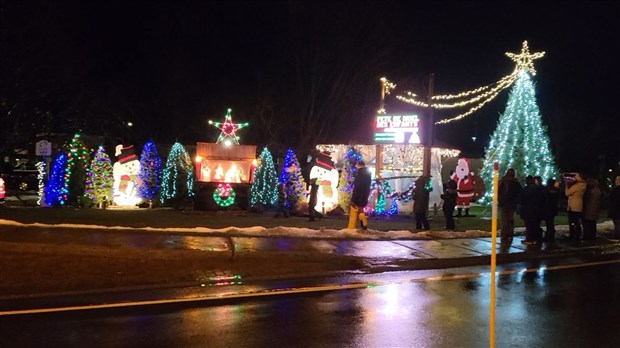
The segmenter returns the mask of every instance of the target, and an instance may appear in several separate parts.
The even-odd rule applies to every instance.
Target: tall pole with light
[[[431,173],[431,158],[434,135],[433,131],[434,129],[434,114],[432,102],[433,95],[434,81],[434,74],[431,73],[429,76],[429,87],[427,99],[427,120],[425,129],[426,137],[424,144],[423,171],[424,176],[430,177]]]

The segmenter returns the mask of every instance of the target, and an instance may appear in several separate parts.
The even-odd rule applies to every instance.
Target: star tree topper
[[[508,52],[504,53],[517,64],[516,70],[524,70],[529,71],[532,75],[536,75],[536,71],[533,65],[533,60],[538,59],[544,56],[545,52],[538,52],[530,54],[528,45],[527,41],[523,41],[522,50],[520,54],[512,53]]]
[[[233,143],[239,145],[238,139],[240,137],[236,135],[236,131],[245,127],[249,125],[247,122],[243,123],[232,123],[231,109],[229,108],[225,117],[225,122],[215,122],[209,119],[209,124],[213,125],[217,128],[221,130],[221,132],[216,142],[218,144],[222,142],[226,145],[230,145]]]

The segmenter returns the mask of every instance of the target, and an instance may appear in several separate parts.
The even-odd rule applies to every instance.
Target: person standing
[[[540,226],[540,222],[544,217],[544,212],[546,208],[546,199],[545,194],[541,187],[535,183],[535,179],[531,176],[526,176],[526,185],[523,189],[520,196],[519,203],[521,206],[520,216],[524,220],[526,231],[526,238],[521,242],[526,245],[539,244],[542,242],[542,236]]]
[[[513,168],[509,168],[501,179],[498,184],[498,205],[501,211],[501,219],[502,223],[501,234],[502,241],[508,241],[512,240],[514,232],[514,213],[515,213],[522,187],[516,178],[515,171]]]
[[[600,211],[601,196],[601,192],[598,186],[598,179],[591,178],[586,181],[586,190],[584,194],[583,221],[583,240],[596,240],[596,223],[598,219]]]
[[[548,178],[546,185],[547,205],[545,212],[545,228],[546,226],[545,236],[544,240],[549,243],[553,243],[555,240],[555,217],[558,213],[559,191],[559,182],[552,178]]]
[[[354,229],[359,219],[362,229],[367,229],[367,219],[364,213],[364,207],[368,204],[371,182],[371,173],[365,166],[365,162],[361,160],[356,164],[357,170],[354,180],[352,196],[351,197],[351,204],[349,218],[348,229]]]
[[[453,215],[455,209],[457,196],[457,185],[455,181],[450,179],[444,186],[444,193],[440,196],[443,200],[442,210],[446,221],[445,229],[451,230],[455,229],[455,225]]]
[[[428,177],[422,176],[417,179],[413,193],[414,204],[413,208],[415,216],[416,226],[416,230],[430,230],[430,226],[427,217],[429,202],[429,191],[425,188],[428,181]],[[456,205],[456,199],[455,202]]]
[[[307,221],[315,221],[316,212],[315,208],[317,204],[317,198],[319,186],[317,183],[317,178],[312,178],[309,182],[310,189],[308,207],[309,220]]]
[[[614,230],[612,234],[612,239],[620,239],[620,176],[616,176],[615,181],[615,186],[612,190],[609,195],[609,216],[612,220],[614,224]]]
[[[586,184],[585,182],[580,174],[576,174],[573,176],[565,176],[564,178],[566,185],[565,194],[568,198],[567,208],[569,227],[569,240],[578,241],[581,239],[582,227],[583,198],[586,188]]]
[[[279,218],[281,214],[286,218],[288,218],[289,214],[286,206],[287,196],[285,189],[284,183],[278,183],[277,188],[278,197],[277,202],[277,206],[278,204],[276,215],[275,213],[274,218]]]

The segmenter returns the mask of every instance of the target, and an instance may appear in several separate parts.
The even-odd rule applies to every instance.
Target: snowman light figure
[[[139,183],[138,174],[140,170],[140,163],[134,152],[133,145],[129,146],[117,145],[115,153],[119,160],[113,164],[113,170],[114,183],[113,190],[113,202],[120,206],[134,206],[140,203],[141,199],[138,195],[138,185]]]
[[[337,207],[338,203],[338,192],[337,188],[339,175],[332,160],[330,155],[326,153],[320,153],[314,160],[314,166],[311,168],[309,176],[310,180],[316,178],[319,189],[317,193],[317,204],[315,208],[316,212],[323,213],[329,211]]]

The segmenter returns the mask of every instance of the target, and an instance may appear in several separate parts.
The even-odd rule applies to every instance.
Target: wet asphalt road
[[[410,272],[361,276],[357,279],[330,279],[314,286],[341,281],[376,283],[352,289],[242,298],[233,300],[196,302],[142,307],[0,317],[0,347],[28,346],[165,347],[462,347],[488,347],[489,327],[489,277],[485,266],[436,271]],[[504,272],[497,278],[495,347],[620,347],[620,335],[617,330],[620,304],[620,264],[617,259],[602,260],[572,260],[503,265],[499,269]],[[224,293],[231,291],[232,287],[222,287],[214,290]],[[302,286],[283,282],[280,288]]]

